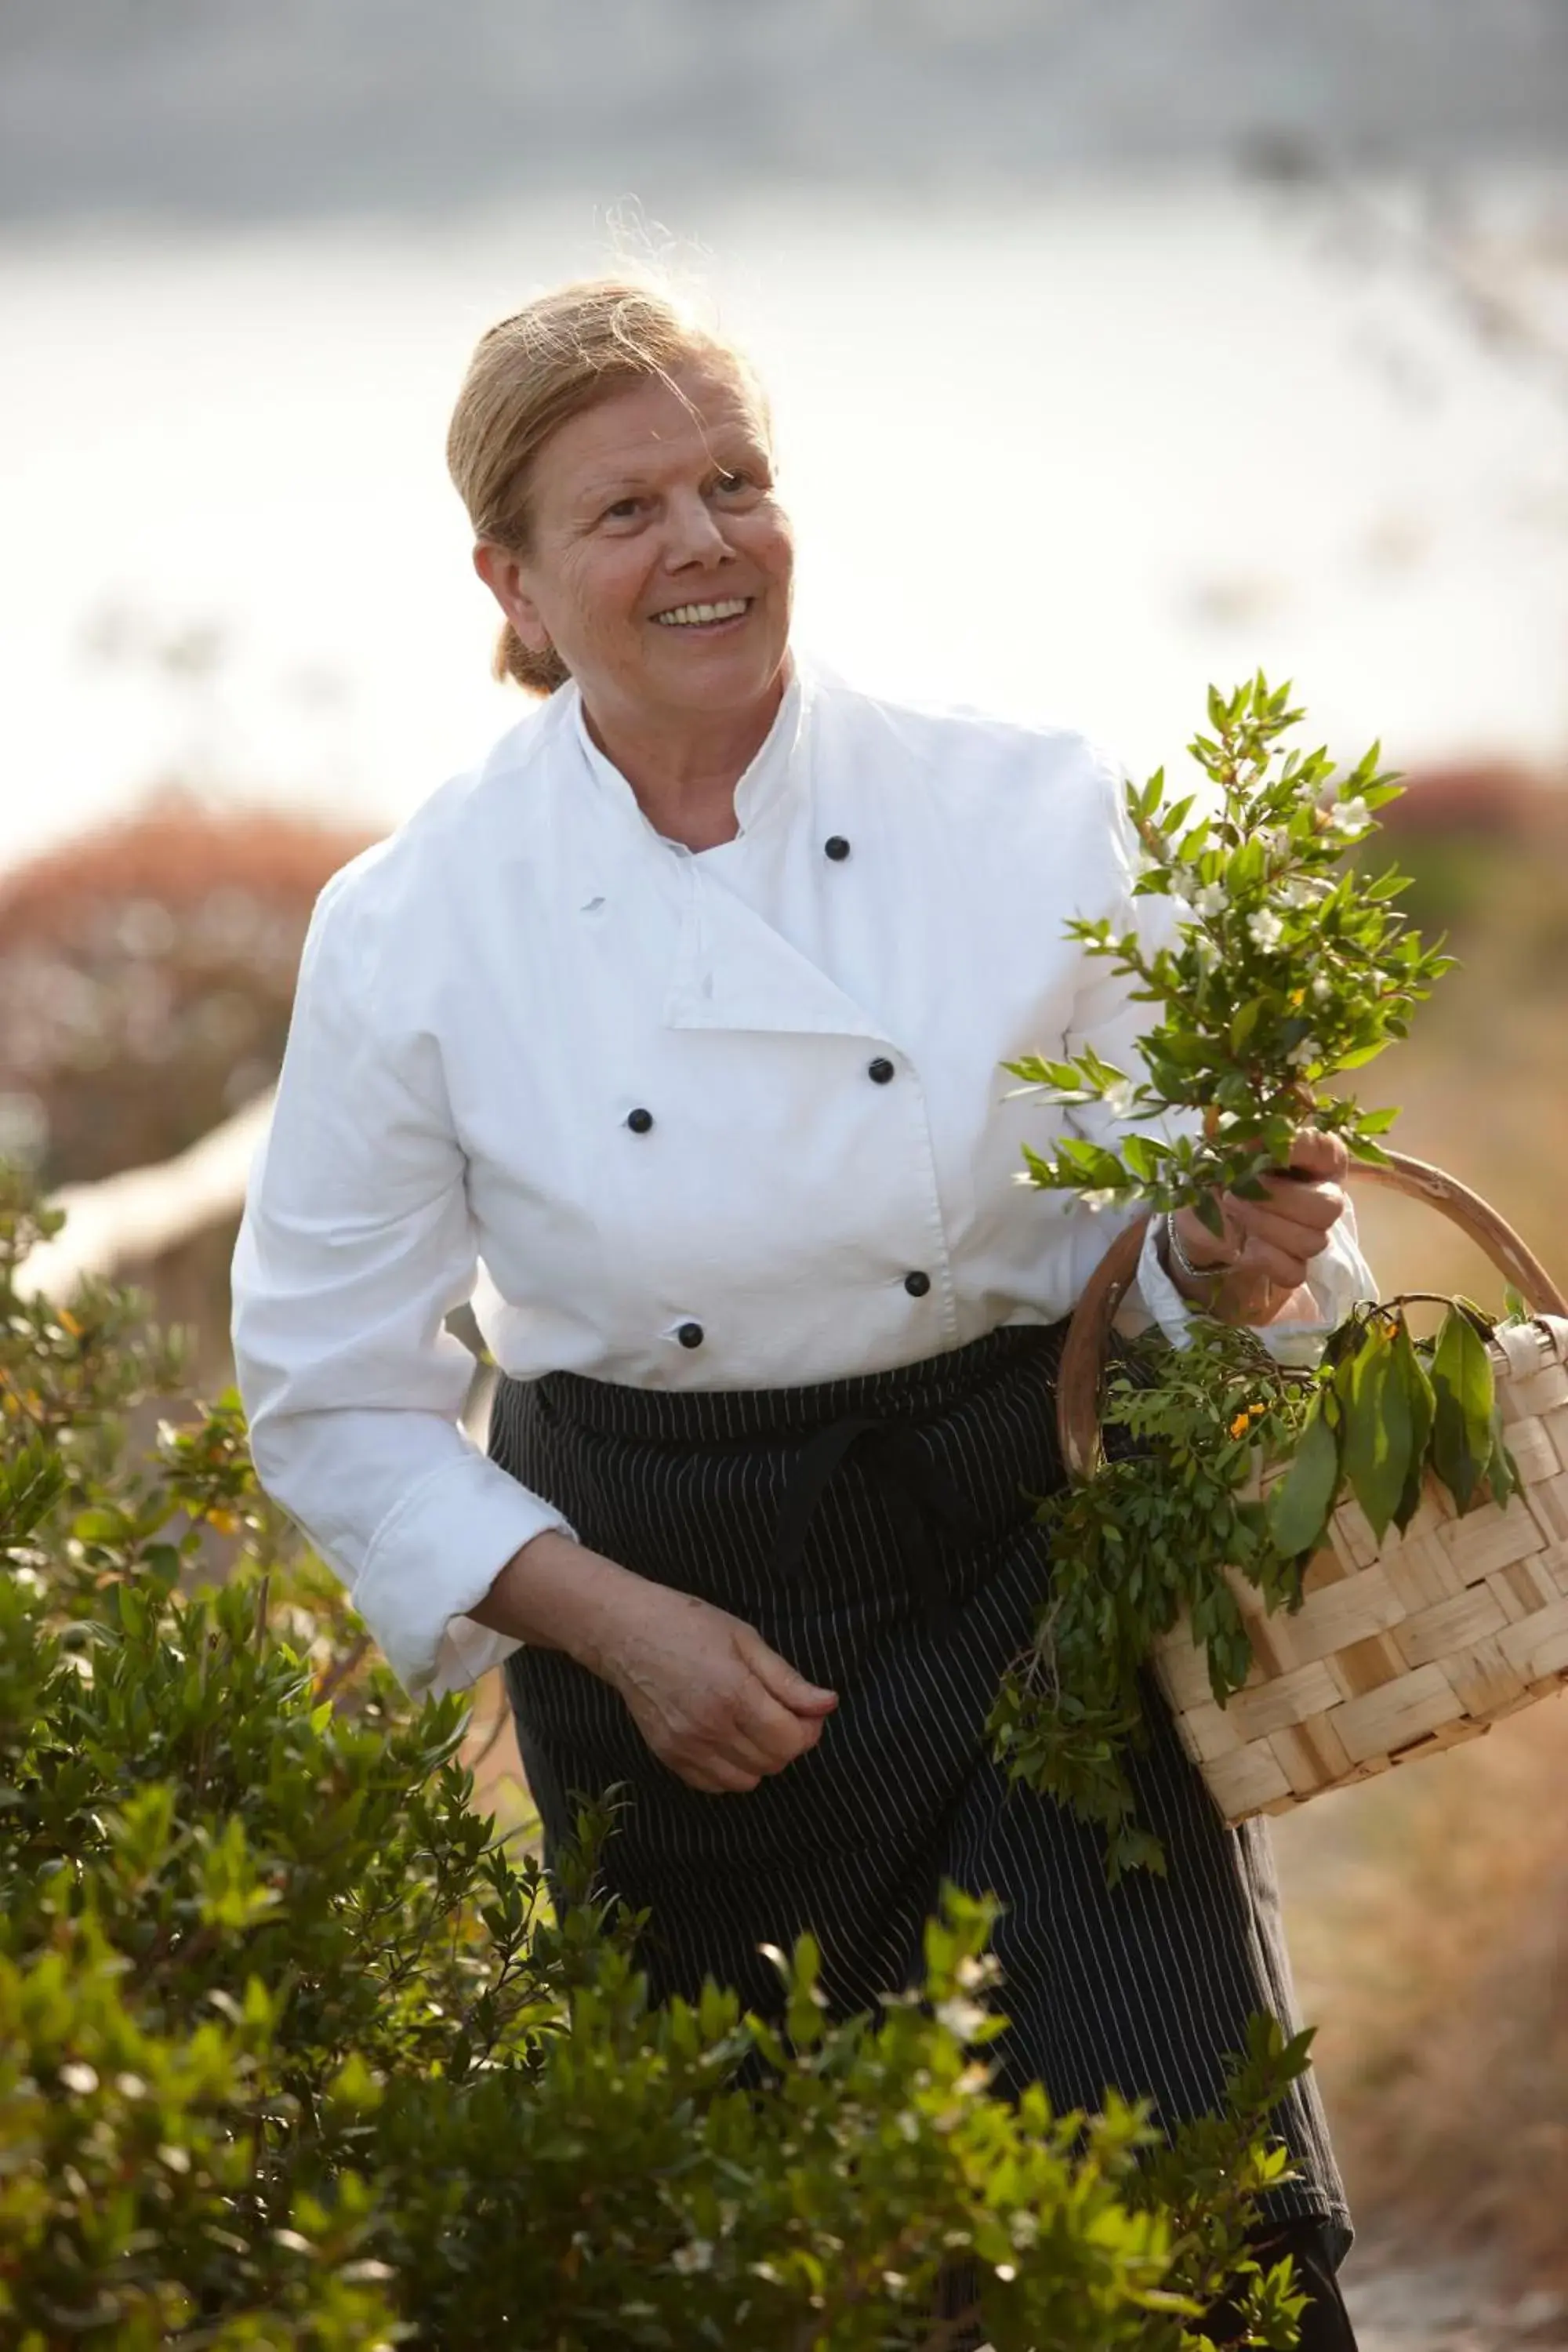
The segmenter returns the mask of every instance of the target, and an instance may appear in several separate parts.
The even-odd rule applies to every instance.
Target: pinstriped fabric
[[[616,1693],[562,1653],[521,1649],[506,1667],[523,1762],[551,1850],[570,1827],[574,1797],[623,1783],[627,1802],[604,1858],[605,1887],[650,1915],[643,1952],[656,1998],[720,1978],[761,2011],[777,2009],[777,1979],[757,1948],[811,1929],[823,1946],[823,1988],[840,2014],[866,2008],[918,1972],[921,1929],[944,1877],[1005,1905],[995,1936],[1011,2030],[999,2050],[1008,2084],[1040,2079],[1058,2107],[1098,2105],[1108,2087],[1152,2098],[1166,2123],[1213,2108],[1222,2093],[1224,2062],[1259,2008],[1291,2021],[1294,2005],[1266,1828],[1226,1829],[1151,1688],[1152,1746],[1133,1765],[1141,1805],[1167,1846],[1170,1874],[1106,1887],[1099,1838],[1048,1801],[1009,1786],[990,1760],[983,1726],[1002,1672],[1027,1637],[1052,1567],[1028,1499],[1059,1486],[1053,1385],[1064,1328],[1007,1328],[924,1363],[785,1391],[651,1391],[563,1373],[500,1384],[491,1422],[491,1456],[566,1514],[585,1543],[646,1577],[709,1600],[749,1622],[807,1677],[838,1691],[840,1703],[816,1749],[742,1797],[691,1791],[650,1754]],[[800,1449],[816,1431],[859,1414],[900,1423],[972,1503],[980,1525],[975,1541],[939,1546],[951,1613],[933,1626],[899,1545],[889,1507],[852,1454],[837,1469],[812,1519],[800,1575],[782,1581],[773,1559],[773,1532]],[[1302,2179],[1273,2199],[1275,2214],[1323,2216],[1339,2252],[1350,2242],[1344,2203],[1315,2086],[1294,2093],[1279,2122]]]

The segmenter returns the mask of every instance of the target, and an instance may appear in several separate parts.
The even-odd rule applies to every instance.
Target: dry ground
[[[1505,2293],[1484,2260],[1414,2259],[1385,2248],[1359,2248],[1346,2274],[1346,2294],[1362,2352],[1561,2352],[1568,2344],[1568,2302],[1552,2292],[1532,2291],[1520,2296]]]

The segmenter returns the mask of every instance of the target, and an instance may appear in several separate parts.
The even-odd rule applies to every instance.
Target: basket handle
[[[1071,1316],[1060,1362],[1057,1411],[1062,1458],[1071,1478],[1080,1481],[1093,1475],[1100,1463],[1100,1394],[1113,1318],[1136,1274],[1149,1216],[1142,1216],[1117,1237],[1089,1279]],[[1540,1263],[1500,1215],[1478,1195],[1438,1169],[1417,1160],[1390,1153],[1386,1164],[1352,1162],[1349,1174],[1354,1181],[1398,1192],[1426,1202],[1444,1214],[1481,1248],[1494,1267],[1520,1291],[1533,1312],[1568,1316],[1568,1301]]]

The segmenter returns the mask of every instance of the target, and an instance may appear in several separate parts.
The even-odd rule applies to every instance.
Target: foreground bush
[[[1284,2159],[1266,2140],[1266,2116],[1305,2053],[1264,2025],[1236,2076],[1232,2111],[1161,2148],[1137,2111],[1053,2119],[1037,2095],[1016,2110],[987,2095],[984,1909],[957,1901],[928,1935],[928,1996],[847,2025],[824,2019],[809,1941],[786,1962],[784,2031],[742,2014],[727,1992],[650,2011],[620,1922],[592,1902],[592,1851],[614,1822],[585,1820],[578,1883],[552,1916],[535,1868],[472,1811],[455,1699],[412,1708],[376,1666],[333,1580],[294,1546],[252,1481],[234,1402],[130,1461],[117,1416],[179,1371],[175,1355],[139,1332],[132,1304],[105,1291],[59,1311],[18,1300],[11,1275],[41,1227],[17,1184],[0,1192],[0,2337],[8,2347],[749,2347],[751,2352],[955,2344],[965,2322],[930,2317],[939,2269],[967,2263],[997,2352],[1179,2352],[1197,2312],[1243,2275],[1242,2232]],[[1290,2346],[1295,2305],[1286,2270],[1247,2281],[1252,2343]]]

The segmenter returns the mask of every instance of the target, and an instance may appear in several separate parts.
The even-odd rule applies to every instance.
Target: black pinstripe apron
[[[1061,1484],[1053,1418],[1061,1328],[1005,1328],[973,1344],[912,1366],[777,1391],[646,1391],[563,1373],[500,1384],[491,1422],[491,1456],[568,1517],[584,1543],[643,1576],[708,1600],[748,1622],[806,1677],[840,1696],[816,1748],[742,1796],[692,1791],[653,1757],[616,1691],[563,1654],[522,1647],[506,1666],[524,1768],[551,1853],[572,1827],[573,1798],[624,1783],[631,1799],[603,1855],[604,1888],[650,1916],[641,1952],[655,1998],[696,1991],[710,1974],[761,2011],[778,2011],[778,1979],[757,1948],[812,1930],[823,1948],[823,1990],[839,2014],[868,2008],[919,1974],[921,1928],[944,1878],[1005,1905],[994,1934],[1010,2032],[997,2049],[1009,2087],[1039,2079],[1058,2109],[1099,2106],[1108,2087],[1153,2098],[1166,2124],[1214,2108],[1253,2011],[1294,2017],[1272,1861],[1264,1825],[1226,1828],[1151,1691],[1154,1739],[1132,1767],[1139,1804],[1168,1851],[1168,1876],[1137,1873],[1108,1890],[1100,1836],[1046,1799],[1009,1785],[990,1759],[984,1725],[1004,1669],[1026,1639],[1050,1576],[1049,1547],[1027,1500]],[[1297,2086],[1279,2122],[1302,2179],[1270,2200],[1274,2214],[1322,2216],[1335,2260],[1349,2242],[1344,2203],[1315,2086]]]

